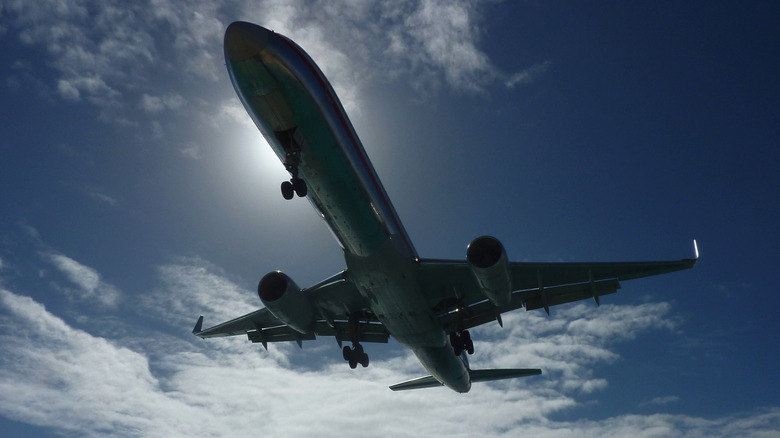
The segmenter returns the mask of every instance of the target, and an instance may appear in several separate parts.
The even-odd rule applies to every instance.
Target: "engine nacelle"
[[[314,309],[299,287],[286,275],[278,270],[269,273],[262,278],[258,285],[258,295],[265,306],[279,320],[300,333],[310,333],[314,327]]]
[[[503,246],[496,238],[489,236],[484,236],[474,239],[467,248],[467,261],[483,293],[496,306],[502,306],[508,304],[511,299],[512,287],[507,256]]]

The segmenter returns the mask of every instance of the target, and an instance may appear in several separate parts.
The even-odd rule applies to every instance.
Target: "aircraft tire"
[[[470,356],[474,353],[474,345],[469,332],[468,330],[464,330],[461,335],[463,349],[465,349]]]
[[[363,355],[361,357],[360,363],[364,368],[368,367],[369,363],[369,356],[365,353],[363,353]]]
[[[298,197],[306,197],[308,191],[306,182],[303,179],[299,178],[295,178],[292,183],[294,190]]]
[[[349,365],[351,369],[355,369],[356,368],[358,363],[354,358],[350,358],[349,361]]]
[[[349,361],[352,355],[352,351],[350,347],[348,346],[344,346],[342,350],[344,360]]]
[[[290,200],[292,199],[294,195],[294,191],[293,184],[289,181],[284,181],[281,185],[281,189],[282,195],[286,200]]]

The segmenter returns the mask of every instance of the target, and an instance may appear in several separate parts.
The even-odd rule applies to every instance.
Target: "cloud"
[[[59,253],[50,252],[43,254],[44,258],[51,262],[76,288],[66,288],[65,290],[70,298],[80,301],[98,302],[101,306],[112,308],[116,307],[121,298],[121,293],[117,288],[112,285],[102,281],[97,271],[74,260]]]
[[[548,71],[553,62],[548,60],[542,63],[537,63],[526,69],[510,76],[505,83],[508,88],[512,88],[519,84],[523,84],[524,85],[529,84]]]
[[[221,66],[219,38],[223,27],[215,17],[218,2],[201,2],[184,11],[166,2],[157,1],[133,4],[112,0],[95,3],[76,0],[65,2],[51,0],[31,4],[24,2],[10,2],[4,6],[4,17],[20,42],[28,46],[45,50],[46,65],[36,65],[39,74],[53,70],[57,75],[53,85],[56,95],[67,101],[78,102],[85,100],[100,108],[102,119],[132,124],[131,102],[137,100],[145,111],[154,112],[179,108],[185,103],[180,93],[156,91],[172,82],[163,79],[161,72],[174,72],[174,84],[192,74],[212,82],[219,77],[215,73]]]
[[[446,81],[455,88],[470,91],[479,91],[483,85],[493,78],[494,70],[487,56],[476,47],[479,40],[479,30],[475,24],[476,2],[453,2],[437,0],[424,0],[418,3],[417,10],[403,20],[404,25],[403,30],[408,40],[404,43],[394,40],[389,53],[400,55],[416,46],[424,48],[413,61],[443,70]]]
[[[5,347],[0,359],[0,414],[18,421],[53,429],[59,433],[80,435],[145,436],[193,436],[228,435],[310,436],[313,429],[322,437],[341,437],[344,430],[369,430],[376,436],[419,434],[430,436],[530,436],[759,436],[775,430],[780,422],[780,409],[770,409],[711,420],[678,415],[623,415],[600,420],[555,421],[549,416],[579,404],[575,399],[532,380],[519,380],[499,385],[477,384],[467,396],[440,389],[393,394],[385,385],[404,378],[404,369],[415,366],[413,357],[407,353],[388,360],[372,361],[371,368],[350,371],[338,357],[326,356],[311,370],[299,370],[275,359],[274,354],[260,353],[243,339],[221,339],[205,341],[186,339],[138,326],[132,331],[133,335],[110,340],[70,326],[31,298],[0,288],[0,342]],[[171,265],[161,276],[183,287],[211,278],[208,286],[217,286],[216,295],[232,289],[231,283],[209,271],[201,260],[191,266]],[[196,274],[191,281],[181,280],[181,275]],[[211,311],[224,305],[216,301]]]
[[[549,63],[537,65],[508,79],[480,47],[483,22],[481,15],[483,1],[402,0],[395,2],[285,2],[270,0],[250,3],[206,1],[188,2],[184,9],[177,3],[161,0],[133,4],[114,0],[95,3],[76,0],[68,2],[50,0],[40,3],[11,2],[5,5],[4,16],[9,32],[4,38],[14,38],[31,49],[45,52],[44,61],[33,61],[26,74],[7,77],[7,86],[31,88],[71,103],[88,103],[98,109],[100,120],[131,128],[142,126],[141,117],[145,115],[161,116],[167,111],[181,112],[182,119],[171,123],[223,123],[239,101],[223,86],[227,79],[222,52],[222,39],[228,22],[238,18],[259,23],[291,37],[310,53],[329,79],[348,113],[357,114],[364,105],[365,91],[374,84],[392,81],[409,86],[418,100],[447,89],[465,93],[481,93],[495,85],[526,83],[543,72]],[[229,109],[219,102],[226,99],[234,103]]]
[[[678,402],[681,399],[677,396],[672,396],[655,397],[641,405],[642,407],[655,406],[662,406]]]
[[[190,142],[180,149],[180,153],[184,156],[195,160],[199,160],[203,158],[204,155],[200,145],[194,142]]]
[[[115,207],[119,205],[119,201],[114,197],[107,194],[99,188],[89,186],[84,189],[86,193],[90,198],[103,204],[110,207]]]
[[[139,104],[140,108],[148,113],[158,113],[164,110],[178,110],[186,104],[186,99],[180,95],[175,93],[167,93],[162,96],[154,96],[144,93],[141,97]]]
[[[194,323],[195,312],[204,312],[217,323],[257,309],[259,301],[256,292],[239,287],[235,282],[230,280],[222,269],[202,259],[182,257],[176,259],[171,263],[158,267],[158,275],[162,284],[159,288],[141,297],[141,301],[150,313],[174,324],[186,326]]]
[[[108,107],[114,105],[121,95],[121,93],[107,85],[105,81],[99,76],[93,75],[78,77],[72,77],[65,79],[60,79],[57,84],[57,93],[64,99],[75,102],[79,101],[84,97],[97,106]]]

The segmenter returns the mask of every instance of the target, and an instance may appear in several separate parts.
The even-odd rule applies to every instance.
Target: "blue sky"
[[[780,99],[777,22],[780,6],[771,2],[598,2],[400,1],[377,6],[370,2],[176,2],[161,0],[137,2],[0,2],[0,430],[9,436],[203,436],[207,435],[340,436],[344,430],[367,430],[373,435],[492,436],[776,436],[780,427],[780,383],[776,377],[779,294],[773,275],[778,262]],[[222,38],[226,25],[235,20],[255,22],[291,37],[309,52],[333,84],[421,256],[462,259],[467,242],[483,233],[498,236],[514,261],[614,261],[690,258],[696,237],[703,255],[695,270],[628,282],[598,307],[589,302],[556,307],[550,313],[517,311],[504,317],[505,328],[489,325],[473,331],[477,351],[470,361],[474,367],[540,367],[543,376],[475,386],[468,395],[436,390],[391,393],[386,386],[425,373],[414,357],[396,344],[366,346],[373,361],[368,369],[349,370],[333,340],[270,346],[268,353],[242,338],[201,341],[189,333],[199,314],[210,325],[258,308],[255,284],[266,272],[279,268],[305,286],[344,269],[340,249],[307,201],[284,202],[277,186],[288,176],[240,106],[223,67]]]

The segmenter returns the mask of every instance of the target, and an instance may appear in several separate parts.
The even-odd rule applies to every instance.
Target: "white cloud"
[[[120,202],[114,197],[107,194],[102,190],[98,188],[94,187],[87,187],[84,189],[86,193],[90,198],[103,204],[110,207],[116,207]]]
[[[241,339],[186,340],[138,327],[130,332],[134,336],[108,340],[69,326],[32,299],[0,289],[0,339],[5,351],[0,357],[0,415],[74,435],[151,436],[192,436],[229,435],[310,436],[313,429],[322,437],[342,437],[345,430],[370,430],[372,435],[485,436],[573,437],[630,436],[768,436],[780,423],[780,408],[709,420],[679,415],[623,415],[602,420],[551,421],[550,415],[579,404],[575,399],[531,379],[496,385],[476,385],[468,395],[458,395],[444,389],[393,393],[385,386],[406,377],[403,370],[415,364],[409,353],[386,361],[373,361],[370,368],[351,371],[337,358],[324,360],[311,371],[295,369]],[[215,294],[222,294],[231,283],[207,271],[182,269],[181,265],[164,270],[162,276],[183,287],[211,279],[195,295],[201,296],[207,287],[216,286]],[[181,278],[195,273],[190,282]],[[576,355],[567,359],[579,361]]]
[[[204,312],[214,323],[223,321],[252,311],[259,307],[259,299],[254,291],[241,288],[234,282],[228,279],[224,271],[210,263],[198,258],[178,258],[171,263],[158,268],[159,276],[162,283],[161,287],[141,298],[141,302],[150,313],[170,322],[184,326],[195,323],[196,312]]]
[[[184,147],[180,149],[180,153],[184,156],[195,160],[199,160],[203,158],[204,154],[199,144],[194,142],[189,142]]]
[[[665,396],[661,397],[655,397],[648,401],[642,404],[642,406],[661,406],[670,404],[678,402],[681,399],[677,396]]]
[[[396,2],[285,2],[270,0],[254,3],[204,1],[188,2],[186,7],[164,0],[133,4],[114,0],[93,3],[82,1],[52,2],[12,2],[5,7],[8,26],[23,44],[42,48],[46,51],[45,65],[56,72],[57,77],[42,88],[69,102],[89,102],[100,110],[100,119],[128,127],[139,127],[137,107],[147,114],[158,114],[166,110],[192,110],[200,121],[220,120],[225,108],[214,102],[225,98],[226,94],[215,95],[215,81],[227,81],[222,50],[222,39],[228,22],[236,18],[257,22],[291,37],[311,54],[333,85],[348,113],[354,114],[360,111],[365,90],[375,82],[397,81],[412,87],[417,97],[423,99],[445,88],[465,92],[480,92],[492,85],[504,82],[509,85],[530,81],[544,70],[549,63],[537,65],[508,79],[480,48],[482,32],[481,1],[404,0]],[[28,87],[33,81],[19,77],[8,78],[9,86]],[[38,64],[33,66],[32,75],[46,70]]]
[[[529,84],[545,73],[552,66],[552,61],[549,60],[542,63],[537,63],[522,71],[511,75],[506,81],[506,87],[512,88],[519,84]]]
[[[61,254],[55,253],[47,253],[43,256],[49,261],[74,284],[77,288],[66,288],[65,290],[71,298],[82,301],[96,302],[103,306],[112,308],[116,307],[121,298],[121,293],[117,288],[112,285],[102,281],[97,271],[74,260]]]
[[[411,39],[404,49],[413,51],[415,46],[424,48],[415,61],[442,69],[448,83],[458,89],[477,91],[492,79],[494,71],[486,55],[476,47],[479,40],[479,31],[474,22],[476,2],[454,2],[435,0],[424,0],[419,3],[415,12],[404,19],[404,30]],[[391,47],[398,47],[397,39]],[[398,55],[404,52],[393,51]]]
[[[186,104],[186,99],[180,95],[175,93],[167,93],[161,96],[154,96],[144,93],[141,97],[139,104],[139,107],[143,110],[149,113],[158,113],[164,110],[178,110]]]

